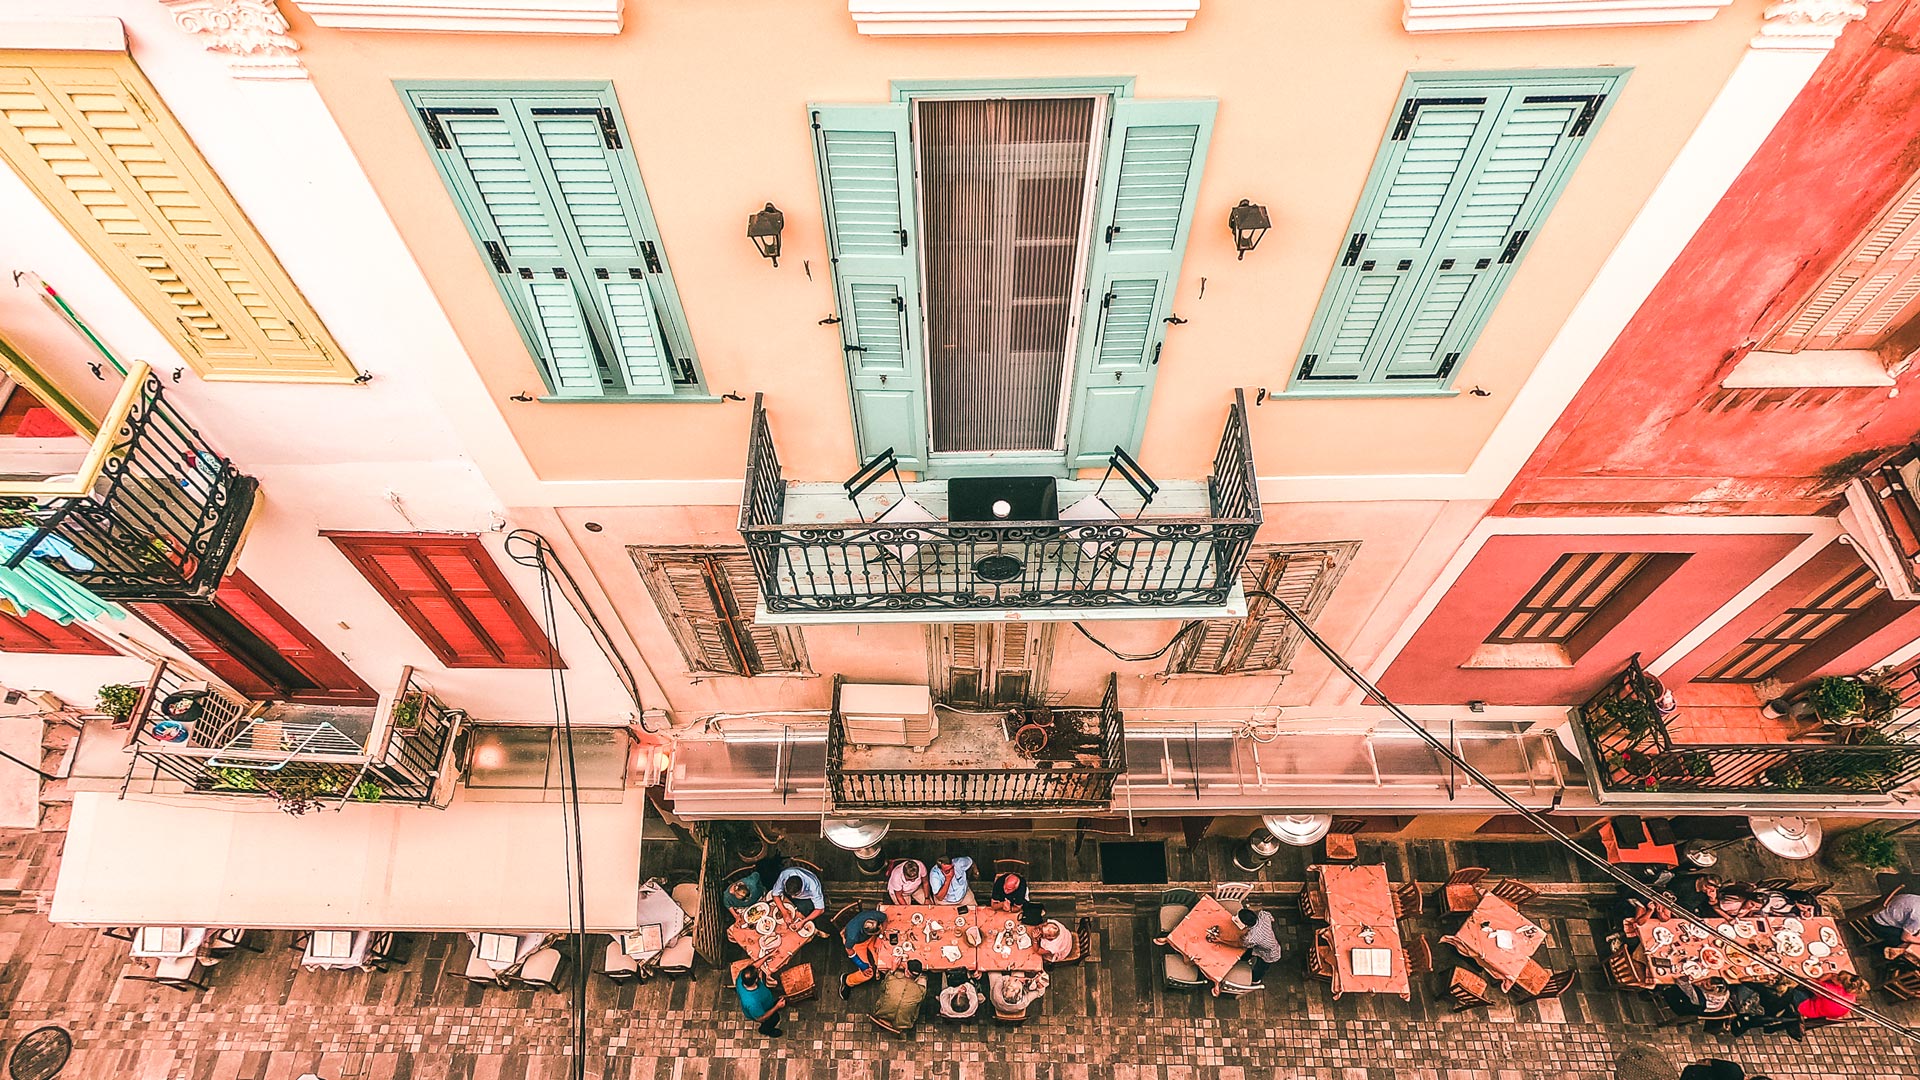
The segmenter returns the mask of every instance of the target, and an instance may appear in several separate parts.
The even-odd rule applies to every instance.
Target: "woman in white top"
[[[1059,920],[1049,919],[1038,927],[1036,938],[1038,946],[1047,962],[1058,963],[1067,959],[1072,953],[1075,947],[1074,935]]]
[[[918,860],[905,859],[896,861],[888,877],[887,886],[891,902],[896,905],[925,904],[929,901],[928,881],[925,865]]]

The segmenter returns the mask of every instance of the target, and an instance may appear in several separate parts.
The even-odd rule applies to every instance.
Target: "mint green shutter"
[[[810,110],[837,301],[841,338],[849,375],[858,448],[863,460],[892,448],[902,468],[925,469],[927,448],[926,413],[916,217],[913,208],[914,174],[906,103],[873,105],[811,106]]]
[[[1419,81],[1403,96],[1325,290],[1292,379],[1294,388],[1444,387],[1455,374],[1570,173],[1618,76],[1583,78]]]
[[[406,95],[440,172],[554,396],[587,399],[606,396],[666,396],[698,389],[698,376],[683,313],[609,92],[524,91],[503,90],[417,90]]]
[[[1087,297],[1082,318],[1067,441],[1069,467],[1103,467],[1116,445],[1137,453],[1183,256],[1217,104],[1214,100],[1146,100],[1119,98],[1115,101],[1091,243]]]

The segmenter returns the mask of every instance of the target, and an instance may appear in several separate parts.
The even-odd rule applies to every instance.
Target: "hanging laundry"
[[[62,625],[104,618],[126,618],[128,612],[118,605],[101,599],[47,563],[54,559],[75,570],[91,570],[96,564],[63,538],[50,535],[41,539],[16,568],[3,565],[24,545],[32,541],[38,530],[33,527],[0,528],[0,605],[16,612],[35,611]]]

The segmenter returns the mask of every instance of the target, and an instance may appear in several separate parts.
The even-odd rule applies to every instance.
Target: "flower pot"
[[[1786,719],[1790,714],[1791,705],[1785,698],[1776,698],[1766,701],[1762,707],[1763,714],[1772,719]]]

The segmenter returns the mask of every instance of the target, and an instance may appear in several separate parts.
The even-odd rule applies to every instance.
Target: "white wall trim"
[[[287,33],[289,25],[271,0],[158,0],[170,12],[181,31],[200,35],[207,50],[227,56],[231,76],[244,79],[307,79],[307,72],[297,55],[300,45]]]
[[[1747,353],[1719,384],[1726,389],[1773,388],[1893,387],[1896,381],[1874,350],[1805,350],[1793,353],[1774,352],[1755,349]]]
[[[321,27],[354,30],[614,35],[622,30],[624,0],[289,0]]]
[[[1554,29],[1607,26],[1673,24],[1710,20],[1734,0],[1404,0],[1403,26],[1410,33],[1462,31]]]
[[[1660,675],[1700,646],[1769,591],[1799,569],[1842,534],[1838,521],[1831,518],[1816,518],[1809,521],[1820,526],[1775,565],[1706,618],[1694,629],[1645,667],[1651,674]]]
[[[125,25],[118,19],[106,17],[43,18],[26,17],[0,17],[0,49],[37,49],[83,51],[127,51],[128,44]]]
[[[1200,0],[849,0],[848,8],[861,34],[882,36],[1176,33],[1184,30],[1200,7]]]

